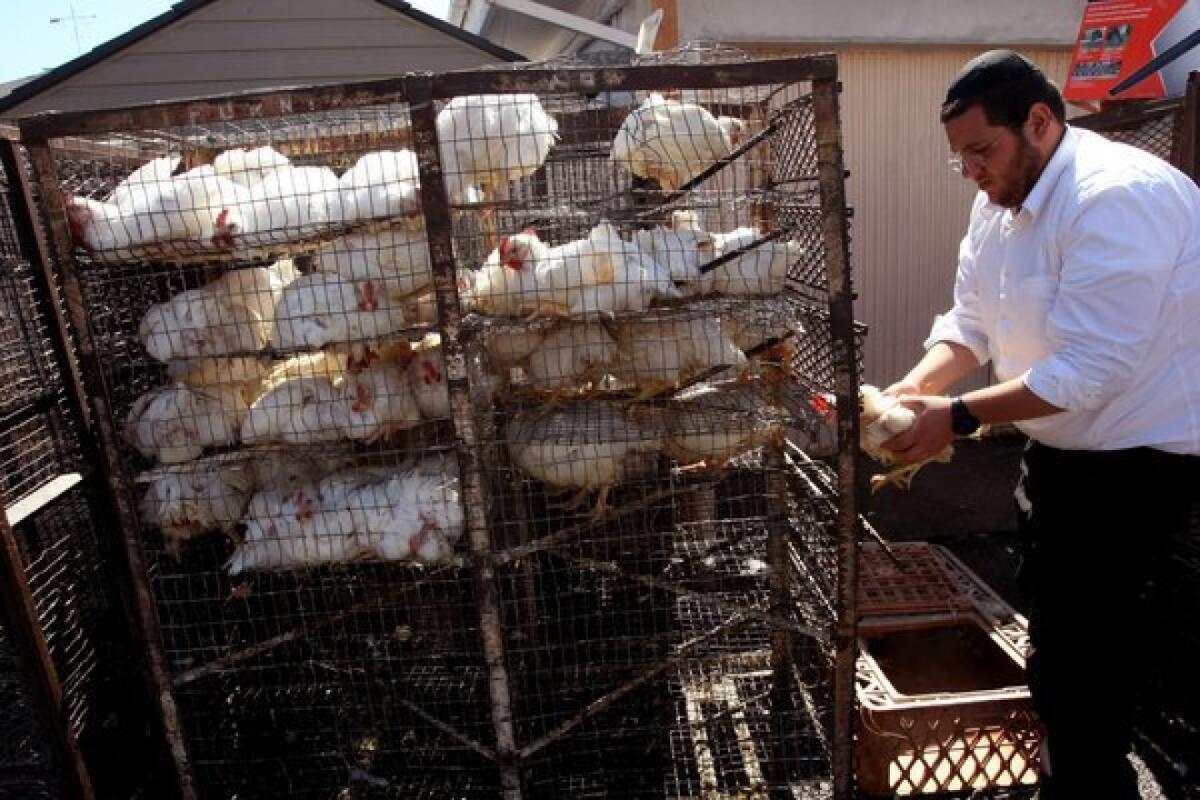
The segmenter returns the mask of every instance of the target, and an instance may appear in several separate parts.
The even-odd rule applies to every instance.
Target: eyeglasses
[[[948,165],[956,174],[963,175],[965,167],[981,168],[1001,140],[995,139],[989,143],[971,148],[970,152],[965,152],[953,155],[948,158]]]

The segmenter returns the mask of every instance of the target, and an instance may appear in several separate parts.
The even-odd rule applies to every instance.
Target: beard
[[[1002,188],[995,201],[1000,206],[1012,209],[1019,208],[1036,183],[1044,166],[1041,162],[1037,151],[1022,133],[1017,138],[1017,148],[1013,158],[1010,181]]]

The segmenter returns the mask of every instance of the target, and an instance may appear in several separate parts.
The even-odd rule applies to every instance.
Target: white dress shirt
[[[1141,150],[1109,141],[1096,134],[1070,127],[1021,208],[1013,211],[990,203],[982,191],[976,197],[967,234],[961,243],[952,310],[936,319],[926,348],[941,340],[967,346],[982,364],[990,360],[1000,381],[1020,377],[1028,389],[1065,412],[1015,424],[1033,439],[1056,448],[1102,450],[1147,446],[1176,453],[1200,454],[1200,190],[1187,176]]]

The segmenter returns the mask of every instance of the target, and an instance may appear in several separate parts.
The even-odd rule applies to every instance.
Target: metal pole
[[[1180,153],[1180,168],[1200,185],[1200,71],[1190,73],[1182,111],[1183,119]]]
[[[98,439],[97,464],[103,472],[121,533],[121,548],[133,614],[132,624],[159,712],[159,718],[181,800],[196,800],[196,792],[178,710],[172,690],[162,644],[160,627],[152,591],[149,584],[132,489],[118,457],[119,439],[106,398],[99,390],[104,384],[102,367],[91,336],[88,312],[78,274],[56,169],[48,143],[44,138],[26,142],[36,181],[41,185],[49,241],[39,239],[45,270],[57,263],[68,315],[78,343],[82,386],[96,388],[85,408],[91,408],[92,432]]]
[[[858,504],[858,377],[853,315],[853,289],[850,269],[843,157],[840,132],[839,85],[835,77],[814,80],[812,90],[818,154],[818,168],[828,284],[830,320],[838,414],[837,488],[839,498],[837,516],[838,583],[838,617],[835,632],[833,748],[835,798],[852,799],[854,784],[853,765],[857,615]]]
[[[426,225],[450,399],[456,433],[461,492],[465,508],[483,649],[488,673],[488,688],[504,800],[519,800],[522,796],[512,709],[511,684],[507,663],[489,520],[490,498],[484,481],[480,439],[475,421],[476,395],[482,388],[469,379],[468,354],[462,340],[462,313],[458,303],[456,266],[453,253],[452,224],[447,196],[443,182],[432,92],[432,75],[411,75],[406,81],[415,153],[418,157],[422,204]]]

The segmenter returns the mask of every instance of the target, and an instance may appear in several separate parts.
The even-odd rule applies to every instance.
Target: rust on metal
[[[406,101],[413,82],[432,81],[432,98],[445,98],[471,93],[556,92],[584,92],[670,88],[680,86],[702,89],[825,79],[836,75],[836,57],[819,54],[792,58],[710,66],[672,65],[643,66],[634,70],[605,68],[514,69],[423,75],[330,86],[257,91],[177,102],[149,104],[113,110],[38,114],[19,121],[22,138],[27,141],[40,141],[71,136],[192,126],[291,114],[311,113]]]
[[[100,444],[98,465],[105,477],[121,534],[124,563],[134,617],[133,627],[144,657],[150,686],[153,691],[181,800],[195,800],[196,794],[188,754],[163,652],[160,628],[142,549],[132,489],[118,460],[119,440],[106,399],[97,393],[90,396],[93,428]],[[103,387],[103,375],[89,327],[89,315],[84,299],[62,197],[58,192],[46,192],[42,198],[46,225],[50,233],[48,255],[52,263],[58,264],[64,299],[79,347],[79,362],[84,386]],[[46,140],[36,140],[26,143],[35,176],[41,186],[59,186],[54,159]]]
[[[493,727],[496,739],[495,756],[499,767],[504,800],[520,800],[522,793],[518,764],[510,678],[506,661],[502,616],[498,599],[489,516],[490,503],[483,477],[479,439],[475,424],[475,399],[472,395],[483,388],[473,386],[461,337],[462,315],[458,297],[456,265],[453,250],[453,229],[438,145],[431,79],[427,76],[411,76],[406,85],[411,110],[412,138],[419,165],[422,209],[424,214],[442,343],[442,352],[447,368],[447,382],[455,429],[461,492],[467,526],[483,651],[488,673],[488,684]]]
[[[1184,104],[1182,109],[1183,123],[1179,139],[1180,143],[1178,167],[1200,184],[1200,72],[1192,72],[1189,78]]]
[[[814,81],[812,90],[823,223],[823,242],[826,254],[831,336],[834,353],[834,372],[838,413],[837,489],[838,613],[835,636],[833,760],[836,798],[853,798],[853,764],[855,673],[857,653],[857,567],[859,534],[857,473],[859,457],[858,438],[858,386],[857,361],[854,349],[853,290],[850,271],[843,156],[840,132],[839,87],[835,76]]]
[[[355,108],[369,105],[404,102],[404,77],[340,85],[255,91],[175,102],[148,104],[119,109],[72,112],[51,112],[24,118],[19,123],[22,139],[29,141],[45,140],[66,136],[206,125],[237,120]]]
[[[696,89],[730,88],[758,84],[771,84],[832,78],[836,77],[836,57],[823,54],[776,60],[701,66],[685,65],[664,65],[642,66],[632,69],[604,68],[526,69],[497,70],[440,74],[433,77],[433,97],[446,98],[467,94],[490,93],[589,93],[618,90],[630,91],[685,87]]]
[[[67,379],[65,385],[72,410],[78,415],[82,430],[91,430],[91,419],[79,365],[68,347],[72,335],[62,306],[53,300],[57,295],[50,247],[43,232],[44,228],[36,223],[34,216],[36,203],[31,179],[15,142],[0,139],[0,162],[10,181],[12,219],[26,259],[32,267],[31,275],[39,308],[39,314],[51,324],[54,335],[50,337],[54,355]]]

